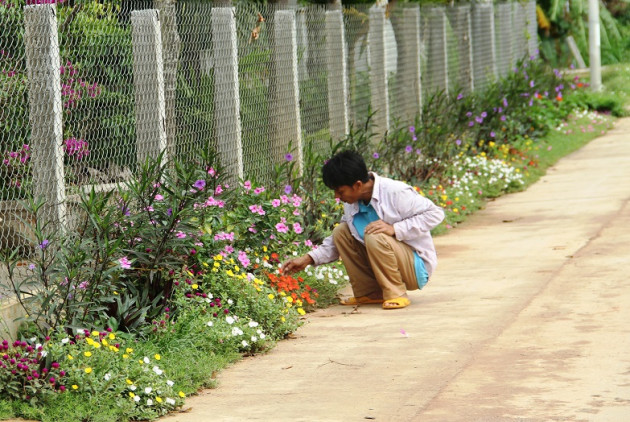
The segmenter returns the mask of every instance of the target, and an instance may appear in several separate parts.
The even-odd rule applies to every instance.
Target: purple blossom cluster
[[[73,137],[65,140],[64,142],[64,146],[66,154],[71,157],[78,161],[82,160],[85,157],[90,154],[89,145],[85,140]]]

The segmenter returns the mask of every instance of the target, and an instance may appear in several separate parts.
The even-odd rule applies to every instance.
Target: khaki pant
[[[401,297],[409,290],[414,290],[418,288],[414,262],[414,252],[410,246],[386,234],[367,234],[364,239],[365,245],[354,238],[351,233],[347,223],[341,223],[333,230],[333,239],[347,272],[354,296],[358,297],[376,294],[381,291],[385,300]]]

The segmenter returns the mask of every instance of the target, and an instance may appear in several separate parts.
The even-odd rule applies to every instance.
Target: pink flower
[[[293,223],[293,229],[295,233],[299,234],[303,232],[303,228],[301,227],[300,223]]]
[[[287,233],[289,229],[285,224],[281,222],[281,223],[276,224],[275,227],[277,231],[283,233]]]
[[[187,236],[184,232],[180,231],[178,231],[175,236],[178,238],[182,239],[187,237]]]
[[[128,259],[126,255],[118,260],[120,266],[124,269],[130,269],[131,267],[131,263]]]
[[[161,201],[165,198],[160,194],[156,194],[158,195],[155,195],[154,200],[157,201]]]
[[[249,191],[251,188],[251,181],[247,180],[248,181],[245,181],[243,185],[245,190]]]
[[[257,195],[263,192],[264,190],[265,192],[265,188],[261,186],[261,187],[256,188],[254,189],[254,193]]]
[[[276,208],[281,205],[281,201],[278,199],[273,199],[271,203],[274,208]]]

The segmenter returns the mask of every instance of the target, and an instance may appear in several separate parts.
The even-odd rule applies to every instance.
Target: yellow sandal
[[[381,304],[383,303],[383,299],[373,299],[367,296],[363,296],[361,297],[351,297],[345,300],[340,300],[340,304],[342,305],[353,306],[364,304]]]
[[[385,300],[382,304],[383,309],[398,309],[406,307],[410,305],[411,301],[406,297],[399,297],[397,298]]]

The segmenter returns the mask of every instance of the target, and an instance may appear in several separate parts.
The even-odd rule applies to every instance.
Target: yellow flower
[[[89,357],[93,356],[92,355],[92,353],[88,351],[86,351],[85,353],[84,351],[84,356]]]
[[[194,274],[190,271],[188,270],[186,271],[189,276],[194,277]]]
[[[218,262],[214,262],[213,266],[216,268],[220,267],[220,263]]]
[[[459,212],[458,208],[454,208],[451,210],[455,213],[458,213]]]
[[[93,347],[97,349],[101,347],[101,344],[97,342],[94,342],[92,345]]]
[[[108,336],[110,340],[114,340],[116,337],[114,333],[110,333]]]
[[[126,379],[126,383],[129,385],[132,385],[133,383],[130,379]]]
[[[298,313],[301,315],[305,315],[306,312],[305,312],[303,308],[297,308]]]
[[[75,390],[77,390],[79,388],[78,385],[74,384],[73,386],[72,384],[72,389]]]
[[[134,398],[135,396],[136,395],[132,392],[129,392],[129,396],[130,398]]]
[[[87,337],[86,342],[88,345],[92,345],[94,344],[94,340],[92,338],[88,338]]]
[[[161,358],[160,354],[156,354],[155,353],[154,358],[159,361]]]
[[[198,287],[198,284],[194,284],[191,286],[193,290],[194,288],[195,290],[198,289],[199,285]]]
[[[67,359],[69,360],[73,360],[74,359],[72,355],[68,354],[70,355],[67,355]]]
[[[269,295],[268,293],[268,298],[272,300],[274,299],[274,295],[270,293]]]
[[[268,249],[266,245],[263,245],[263,251],[266,252],[268,251]]]
[[[90,374],[92,372],[92,368],[88,367],[89,368],[85,368],[85,373]]]
[[[233,274],[232,270],[227,270],[226,273],[228,276],[233,277],[234,277],[234,272]]]
[[[114,295],[118,295],[118,292],[116,291],[113,292]]]
[[[129,358],[129,355],[128,354],[124,354],[122,355],[123,359],[125,359]]]
[[[144,364],[143,360],[141,359],[137,361],[139,362],[138,363],[142,365],[143,364]]]
[[[108,343],[106,339],[103,339],[102,341],[102,345],[104,346],[108,346]]]
[[[293,302],[293,298],[291,297],[287,297],[286,300],[288,303],[292,303]]]
[[[162,403],[162,401],[163,401],[161,397],[157,396],[159,397],[156,397],[155,399],[157,403]]]
[[[287,321],[286,320],[286,319],[283,315],[281,318],[282,323],[283,322]]]
[[[202,265],[206,267],[207,267],[210,265],[206,262],[202,262]]]
[[[213,259],[216,261],[221,261],[223,260],[223,256],[220,254],[218,254],[213,257]]]
[[[234,269],[237,273],[241,270],[240,269],[239,267],[235,265],[234,268]]]
[[[115,353],[116,353],[120,350],[114,346],[109,346],[109,350]]]
[[[183,398],[185,397],[185,393],[181,391],[178,393],[179,396]]]
[[[92,336],[97,337],[98,337],[100,333],[97,331],[93,331],[91,334]]]

